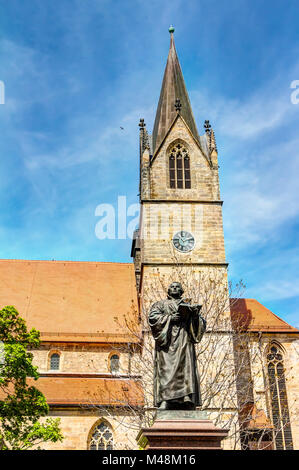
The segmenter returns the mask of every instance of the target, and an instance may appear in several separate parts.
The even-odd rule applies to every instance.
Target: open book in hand
[[[179,305],[178,310],[178,311],[180,315],[181,320],[188,320],[192,313],[192,307],[189,303],[185,303],[183,302]]]
[[[195,304],[197,305],[192,305],[188,303],[183,302],[179,305],[178,310],[178,311],[182,320],[188,320],[192,313],[197,313],[199,314],[201,307],[201,305]]]

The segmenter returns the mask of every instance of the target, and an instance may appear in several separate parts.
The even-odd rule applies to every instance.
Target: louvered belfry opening
[[[272,413],[272,417],[274,428],[274,439],[276,450],[292,450],[293,446],[291,430],[285,379],[283,357],[280,351],[276,345],[273,345],[270,349],[268,356],[267,354],[268,372],[268,376],[270,388],[270,396]]]
[[[191,187],[190,159],[188,153],[186,149],[182,144],[178,143],[172,149],[170,153],[169,160],[169,181],[171,189],[190,189]]]

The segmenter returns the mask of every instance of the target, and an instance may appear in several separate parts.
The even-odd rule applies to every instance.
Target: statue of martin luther
[[[173,282],[168,289],[168,298],[152,305],[149,313],[148,320],[155,342],[154,387],[154,404],[161,409],[194,409],[201,404],[200,388],[195,349],[195,343],[200,342],[206,329],[206,323],[199,313],[203,305],[192,305],[182,298],[183,290],[180,282]]]

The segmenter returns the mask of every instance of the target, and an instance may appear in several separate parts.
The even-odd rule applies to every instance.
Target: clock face
[[[178,231],[173,237],[173,244],[175,248],[181,252],[185,253],[190,251],[193,250],[193,249],[195,245],[195,241],[194,236],[190,233],[186,231]]]

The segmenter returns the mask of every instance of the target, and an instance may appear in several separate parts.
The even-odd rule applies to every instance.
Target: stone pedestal
[[[200,411],[168,410],[158,411],[153,424],[150,428],[142,428],[137,437],[138,445],[146,450],[160,450],[164,449],[171,450],[179,449],[202,450],[222,450],[221,442],[227,435],[229,430],[220,429],[215,427],[212,421],[208,419],[206,413]]]

